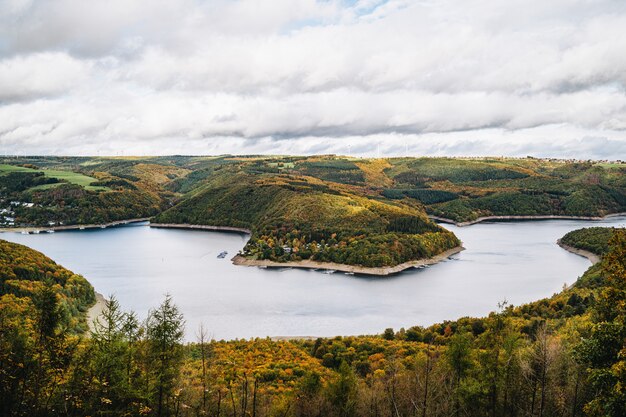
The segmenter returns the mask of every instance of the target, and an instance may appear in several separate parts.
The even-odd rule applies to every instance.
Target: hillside
[[[176,202],[186,200],[209,185],[224,181],[223,170],[246,173],[252,176],[287,175],[310,182],[313,178],[319,180],[318,185],[337,191],[338,187],[353,194],[387,202],[399,202],[422,207],[430,214],[461,222],[474,220],[483,216],[513,216],[558,215],[592,217],[626,211],[626,165],[593,162],[545,160],[532,158],[520,159],[492,158],[411,158],[363,159],[329,156],[304,157],[292,156],[245,156],[193,157],[189,156],[112,158],[108,157],[33,157],[5,158],[0,161],[0,193],[5,200],[16,193],[26,202],[31,202],[33,194],[61,187],[77,187],[89,193],[81,193],[79,198],[94,201],[94,195],[124,192],[126,197],[104,199],[101,216],[121,202],[127,209],[122,213],[111,213],[109,217],[143,217],[148,212],[156,214]],[[41,200],[61,213],[71,206],[63,203],[65,192],[50,205],[50,194],[43,194]],[[51,214],[48,209],[26,219],[24,223],[36,221],[43,225],[43,219]],[[84,219],[74,214],[66,216],[79,223]],[[94,207],[94,203],[86,202],[87,206]]]
[[[370,267],[393,266],[410,260],[428,258],[460,244],[453,234],[432,223],[421,209],[403,204],[393,204],[364,197],[334,183],[303,175],[285,174],[252,174],[229,169],[223,171],[193,196],[154,218],[154,223],[175,223],[243,227],[253,232],[243,251],[245,257],[283,262],[309,259],[321,262],[329,262]]]
[[[550,215],[600,217],[608,214],[626,211],[626,164],[613,165],[590,162],[569,162],[529,159],[483,159],[473,160],[438,158],[403,159],[391,160],[393,167],[386,170],[387,175],[394,180],[394,188],[384,189],[383,194],[389,198],[407,198],[417,200],[425,204],[427,213],[460,222],[471,221],[484,216],[529,216]]]
[[[605,255],[609,250],[610,248],[608,243],[615,230],[614,228],[600,227],[591,227],[589,228],[584,228],[572,231],[563,236],[560,240],[563,244],[582,250],[588,251],[596,255],[601,256]]]
[[[68,158],[53,158],[54,163],[50,163],[45,159],[34,158],[21,161],[10,160],[11,164],[0,164],[0,226],[9,227],[42,227],[87,224],[99,224],[134,218],[149,217],[158,213],[164,207],[165,201],[164,196],[159,191],[151,190],[144,186],[140,188],[123,178],[105,172],[86,170],[82,167],[79,161]],[[35,166],[34,162],[44,164]]]
[[[193,157],[189,156],[112,158],[64,157],[37,157],[5,158],[0,166],[0,200],[2,207],[1,224],[10,227],[101,223],[134,218],[153,217],[155,223],[225,226],[251,230],[252,237],[242,252],[246,259],[277,262],[312,261],[368,267],[387,267],[434,256],[460,244],[455,237],[429,220],[427,215],[463,222],[491,216],[571,216],[594,217],[626,211],[626,167],[622,164],[524,159],[397,158],[385,159],[358,159],[329,156],[247,156]]]
[[[57,308],[55,311],[59,325],[73,332],[81,333],[87,329],[85,312],[95,301],[95,296],[93,288],[82,276],[75,274],[59,265],[44,255],[25,246],[0,240],[0,307],[5,315],[4,319],[12,317],[20,323],[22,327],[29,328],[39,320],[40,309],[44,307],[45,296],[49,295],[56,299]]]
[[[89,338],[70,336],[59,321],[50,322],[45,314],[31,314],[13,293],[0,297],[0,364],[0,412],[6,416],[53,415],[61,408],[64,415],[162,415],[309,416],[320,415],[336,417],[377,415],[383,417],[418,415],[441,417],[459,414],[472,417],[525,415],[615,417],[623,415],[626,404],[623,389],[624,348],[626,232],[622,228],[592,232],[603,256],[603,261],[590,268],[573,287],[546,299],[520,306],[503,305],[487,317],[462,319],[396,331],[388,329],[381,335],[322,338],[314,340],[273,341],[268,339],[208,341],[209,329],[198,332],[198,342],[184,345],[181,341],[184,320],[169,297],[141,324],[134,313],[125,313],[114,299],[109,301],[99,324]],[[43,255],[20,246],[1,244],[3,275],[27,267],[32,274],[49,275],[50,268],[63,275],[72,273],[48,262]],[[590,232],[584,230],[570,235],[570,245],[579,240],[581,249]],[[69,304],[82,304],[81,297],[74,292],[66,297]],[[40,339],[40,331],[47,328],[47,336]],[[45,312],[42,302],[34,311]]]

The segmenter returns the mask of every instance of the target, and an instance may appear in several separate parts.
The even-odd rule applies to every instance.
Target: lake
[[[136,311],[143,319],[169,292],[185,316],[187,340],[193,340],[201,322],[215,339],[226,339],[275,336],[325,336],[381,333],[385,329],[425,325],[466,316],[483,316],[496,309],[498,302],[505,300],[516,305],[549,296],[575,281],[590,265],[589,260],[565,251],[556,245],[556,240],[569,231],[583,227],[625,225],[626,217],[615,217],[600,221],[545,220],[540,221],[482,223],[466,227],[442,225],[451,230],[462,240],[466,250],[441,263],[420,270],[412,269],[393,276],[377,278],[295,269],[265,269],[232,265],[230,260],[245,244],[247,236],[243,234],[169,229],[151,229],[146,222],[105,229],[67,231],[51,234],[25,235],[4,232],[0,238],[25,245],[40,251],[69,269],[84,276],[105,296],[115,294],[124,309]],[[216,257],[223,251],[229,252],[225,259]]]

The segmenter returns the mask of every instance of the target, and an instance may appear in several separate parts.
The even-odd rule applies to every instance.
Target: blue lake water
[[[444,224],[462,240],[466,250],[439,264],[419,270],[413,269],[390,277],[376,278],[294,269],[265,269],[232,265],[229,259],[246,244],[247,236],[242,234],[170,229],[152,229],[144,223],[112,228],[27,235],[4,233],[0,238],[29,246],[42,252],[69,269],[84,276],[104,295],[115,294],[123,307],[145,317],[150,308],[157,307],[166,293],[170,293],[185,316],[187,340],[192,340],[201,322],[215,339],[225,339],[274,336],[326,336],[380,333],[387,327],[400,328],[415,325],[427,325],[447,319],[488,314],[504,299],[516,305],[549,296],[575,281],[590,265],[590,261],[561,249],[555,241],[569,231],[583,227],[625,225],[626,217],[616,217],[597,222],[562,220],[484,223],[462,228]],[[229,251],[225,259],[216,257],[221,251]]]

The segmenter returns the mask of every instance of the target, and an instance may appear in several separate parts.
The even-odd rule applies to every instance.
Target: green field
[[[626,168],[626,163],[608,162],[602,162],[604,163],[599,163],[595,165],[605,168],[610,168],[608,169],[615,168],[617,169],[622,168]]]
[[[71,171],[54,170],[46,169],[38,170],[26,167],[3,164],[0,164],[0,175],[1,175],[13,172],[43,172],[46,177],[55,178],[61,181],[81,186],[88,190],[97,191],[102,191],[109,190],[109,187],[97,186],[90,186],[93,182],[97,181],[95,178]],[[31,190],[40,190],[54,188],[62,184],[61,182],[56,184],[46,184],[31,188]]]
[[[5,164],[0,164],[0,175],[3,175],[12,172],[34,172],[37,171],[33,169],[20,166],[11,165]]]

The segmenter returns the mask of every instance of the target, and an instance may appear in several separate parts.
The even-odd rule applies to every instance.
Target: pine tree
[[[94,329],[91,333],[92,361],[96,397],[100,403],[100,408],[112,410],[123,410],[129,405],[132,389],[127,373],[127,363],[129,344],[124,331],[124,325],[126,321],[126,315],[121,309],[118,302],[114,296],[110,296],[109,300],[105,300],[105,307],[100,315],[94,322]]]
[[[352,368],[343,360],[339,367],[339,375],[337,380],[333,383],[329,385],[328,390],[331,404],[338,410],[338,415],[342,417],[347,417],[354,416],[356,412],[356,405],[358,396],[357,385],[357,379]]]
[[[174,304],[170,295],[166,295],[165,299],[158,309],[151,312],[147,321],[147,330],[148,354],[150,362],[150,367],[153,373],[154,383],[154,394],[156,398],[156,416],[169,416],[172,406],[170,402],[178,375],[182,356],[181,344],[184,333],[184,320],[182,315]]]
[[[467,333],[457,333],[451,337],[446,354],[447,361],[452,370],[453,374],[455,389],[455,410],[456,416],[460,416],[461,404],[461,384],[472,364],[470,354],[471,356],[472,340],[471,335]]]

